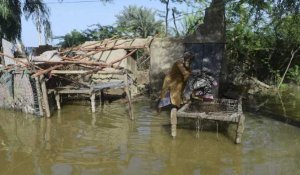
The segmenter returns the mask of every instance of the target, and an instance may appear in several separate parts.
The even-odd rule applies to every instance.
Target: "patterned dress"
[[[185,85],[185,83],[188,78],[190,74],[190,69],[188,68],[184,65],[184,60],[182,59],[178,59],[173,65],[170,72],[168,73],[164,79],[163,86],[161,91],[159,107],[163,107],[172,104],[178,107],[180,107],[180,106],[182,99],[182,92]]]

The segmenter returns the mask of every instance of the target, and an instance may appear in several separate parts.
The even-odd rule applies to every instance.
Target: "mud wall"
[[[150,78],[151,90],[154,94],[158,93],[162,85],[163,79],[176,59],[180,58],[184,52],[185,48],[184,45],[183,40],[178,39],[164,38],[154,38],[154,39],[151,44],[150,49],[150,58],[151,56],[150,65]]]
[[[204,20],[204,23],[198,26],[195,33],[191,35],[187,36],[183,40],[178,39],[162,38],[155,38],[150,47],[151,55],[150,81],[152,89],[153,94],[158,94],[161,87],[163,78],[177,58],[180,58],[185,51],[190,51],[195,54],[195,58],[191,66],[193,70],[195,69],[202,70],[206,69],[213,73],[213,75],[220,86],[222,83],[223,75],[226,75],[226,59],[224,58],[225,44],[225,3],[221,0],[213,0],[210,7],[206,9]],[[218,96],[219,92],[219,88],[216,88],[214,92],[214,96]]]

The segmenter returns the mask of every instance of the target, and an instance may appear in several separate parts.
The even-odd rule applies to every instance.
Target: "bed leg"
[[[171,135],[174,139],[176,136],[177,121],[177,110],[176,108],[172,108],[170,116],[171,124]]]

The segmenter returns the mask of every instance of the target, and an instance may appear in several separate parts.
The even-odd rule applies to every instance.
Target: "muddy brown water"
[[[256,114],[246,113],[246,126],[241,145],[237,145],[225,134],[213,132],[197,131],[193,129],[178,129],[176,139],[170,138],[169,112],[162,112],[159,116],[151,106],[151,101],[144,100],[134,103],[134,114],[136,118],[134,121],[129,120],[124,104],[117,102],[106,104],[104,108],[98,107],[96,113],[92,115],[89,103],[63,105],[61,111],[56,111],[51,119],[37,118],[17,112],[5,110],[0,110],[0,175],[97,175],[101,174],[108,175],[118,174],[133,175],[161,174],[170,175],[192,174],[199,175],[265,175],[269,174],[276,175],[300,175],[300,128],[293,126]]]

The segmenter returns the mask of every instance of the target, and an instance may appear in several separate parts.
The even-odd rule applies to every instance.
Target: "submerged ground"
[[[98,106],[96,114],[92,114],[88,102],[64,105],[61,111],[57,111],[51,119],[37,118],[16,112],[4,110],[0,110],[0,175],[30,175],[34,174],[41,175],[72,175],[82,174],[86,175],[103,174],[179,174],[226,175],[239,174],[247,175],[262,174],[283,175],[287,174],[292,175],[300,174],[300,136],[300,128],[266,117],[261,114],[246,112],[246,126],[242,144],[238,145],[234,144],[232,140],[223,134],[214,132],[198,132],[194,129],[178,129],[176,139],[170,138],[169,116],[168,112],[162,112],[159,116],[151,106],[151,102],[145,100],[134,103],[134,112],[136,119],[133,121],[129,120],[124,104],[119,102],[107,104],[102,108]],[[295,112],[287,114],[298,116],[300,106],[298,97],[293,93],[288,100],[294,99],[296,103],[290,103]],[[288,104],[284,107],[290,109]]]

